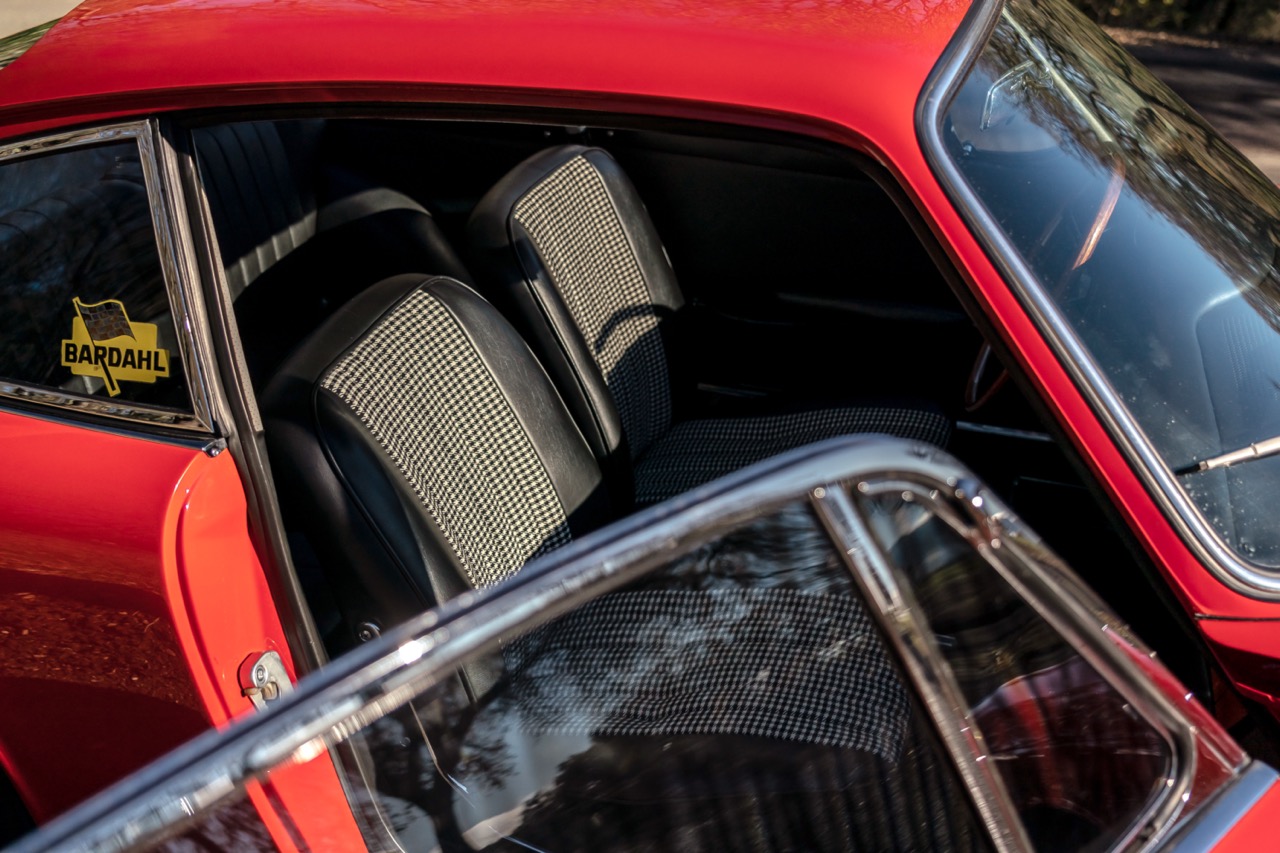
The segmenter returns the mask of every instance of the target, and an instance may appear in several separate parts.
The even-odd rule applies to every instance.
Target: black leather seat
[[[651,504],[787,449],[844,433],[879,432],[943,445],[949,433],[950,422],[936,410],[892,405],[848,405],[775,412],[762,416],[689,420],[673,424],[669,369],[675,342],[672,320],[684,302],[663,246],[636,190],[613,158],[598,147],[564,146],[537,153],[500,180],[479,203],[468,225],[477,273],[517,322],[562,392],[620,498],[633,490],[636,504]]]
[[[526,561],[608,521],[612,514],[595,458],[546,375],[522,339],[498,312],[467,286],[450,278],[403,275],[384,280],[346,303],[295,350],[261,395],[265,430],[285,519],[294,541],[317,556],[347,627],[396,623],[465,590],[489,586],[515,573]]]
[[[445,274],[467,282],[467,271],[426,209],[409,196],[322,161],[323,120],[287,122],[238,122],[194,130],[195,146],[248,364],[256,385],[262,385],[295,344],[339,306],[371,284],[398,273]]]

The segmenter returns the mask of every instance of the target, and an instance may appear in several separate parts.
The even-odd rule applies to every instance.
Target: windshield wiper
[[[1280,454],[1280,436],[1275,436],[1249,445],[1245,447],[1205,459],[1176,470],[1175,475],[1180,476],[1191,473],[1227,467],[1242,463],[1270,457]]]

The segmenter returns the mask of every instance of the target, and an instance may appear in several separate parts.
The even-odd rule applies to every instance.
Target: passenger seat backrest
[[[535,154],[506,176],[479,202],[469,225],[477,265],[500,285],[498,297],[507,303],[513,317],[539,317],[522,329],[562,391],[598,456],[623,469],[669,429],[672,420],[668,352],[661,332],[666,321],[684,302],[657,232],[631,182],[610,155],[599,149],[567,145]],[[519,270],[513,269],[512,252],[518,258]]]
[[[465,590],[490,586],[512,575],[527,561],[606,521],[609,512],[595,459],[533,354],[506,321],[470,288],[449,278],[402,275],[384,281],[349,302],[297,349],[262,395],[266,434],[287,525],[318,557],[349,625],[396,623]]]

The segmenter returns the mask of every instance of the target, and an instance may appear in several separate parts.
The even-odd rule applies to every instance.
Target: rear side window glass
[[[190,406],[137,144],[125,141],[64,150],[0,163],[0,323],[0,381],[104,398],[113,402],[189,410]]]

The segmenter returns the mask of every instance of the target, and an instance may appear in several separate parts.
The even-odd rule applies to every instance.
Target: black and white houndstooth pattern
[[[390,312],[327,372],[321,384],[351,407],[403,475],[440,528],[474,587],[483,588],[507,578],[533,557],[566,543],[570,538],[564,511],[553,485],[532,444],[494,378],[448,309],[429,293],[418,289]]]
[[[943,446],[949,435],[950,423],[942,414],[918,409],[868,406],[824,409],[779,415],[687,421],[677,424],[639,460],[635,468],[636,501],[640,506],[656,503],[759,461],[800,446],[840,435],[860,433],[881,433]]]
[[[528,192],[515,206],[513,216],[530,236],[549,273],[592,352],[617,407],[633,458],[638,455],[669,428],[671,411],[666,359],[658,328],[658,321],[643,274],[600,173],[581,155],[562,165]]]
[[[601,598],[509,645],[504,652],[510,679],[505,695],[521,716],[521,729],[533,735],[555,734],[600,737],[732,734],[859,749],[896,761],[907,715],[907,696],[865,609],[852,594],[813,594],[794,589],[627,590]]]

